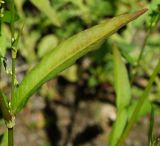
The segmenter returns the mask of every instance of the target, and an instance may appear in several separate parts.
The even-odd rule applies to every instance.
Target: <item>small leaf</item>
[[[52,8],[49,2],[49,0],[31,0],[32,3],[42,12],[50,19],[53,24],[57,26],[61,26],[60,20],[59,20],[55,10]]]
[[[4,16],[2,17],[2,21],[7,23],[11,23],[11,11],[4,11]],[[19,17],[16,12],[14,15],[14,21],[20,20],[19,19]]]
[[[122,60],[121,57],[121,55],[119,51],[115,46],[113,49],[114,66],[114,78],[115,82],[116,98],[116,102],[118,110],[119,111],[120,111],[129,105],[130,100],[131,98],[131,89],[128,77],[128,75],[125,65]]]
[[[154,146],[154,120],[155,112],[153,106],[150,113],[150,120],[148,134],[148,138],[149,144],[150,146]]]
[[[66,79],[71,82],[76,82],[78,79],[78,74],[77,76],[78,72],[78,67],[76,65],[72,65],[72,66],[65,70],[60,74],[62,76]]]
[[[141,109],[137,115],[137,118],[134,118],[138,120],[140,119],[151,111],[152,105],[151,107],[151,103],[148,99],[146,100],[145,100],[141,108]],[[133,112],[138,102],[139,101],[133,101],[133,102],[130,106],[128,110],[128,119],[130,119],[132,114],[133,114]]]
[[[58,40],[56,36],[52,35],[48,35],[44,37],[43,38],[39,44],[38,47],[38,56],[41,57],[42,57],[47,53],[57,46],[58,42]],[[51,49],[51,45],[52,47]]]
[[[6,121],[10,121],[11,117],[11,115],[9,111],[9,105],[7,99],[7,98],[0,90],[0,109],[2,112],[3,117]]]
[[[118,29],[125,25],[129,22],[135,19],[146,11],[146,9],[144,9],[131,14],[126,14],[118,16],[114,18],[109,21],[102,23],[91,28],[81,32],[77,34],[63,42],[46,55],[39,64],[34,67],[25,77],[22,81],[20,85],[15,93],[15,98],[12,98],[11,105],[13,112],[19,112],[24,106],[27,102],[29,97],[43,84],[54,77],[62,71],[73,64],[77,59],[89,52],[93,50],[94,48],[93,46],[98,44],[103,41],[102,40],[116,32]],[[38,3],[40,3],[39,0]]]
[[[23,0],[14,0],[14,2],[16,6],[18,13],[20,16],[24,16],[23,5],[25,1]]]
[[[128,116],[126,115],[128,114],[126,109],[124,109],[118,113],[117,116],[116,122],[114,124],[113,129],[110,136],[109,141],[109,146],[116,146],[117,143],[125,127],[127,123]]]
[[[0,56],[4,56],[6,51],[6,43],[5,38],[2,34],[0,37]]]
[[[8,131],[6,130],[3,136],[0,146],[8,146]]]

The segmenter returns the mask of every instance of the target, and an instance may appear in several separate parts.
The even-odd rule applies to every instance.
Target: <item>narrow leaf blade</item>
[[[128,75],[125,65],[122,60],[121,57],[121,55],[118,49],[114,46],[113,50],[114,66],[114,78],[115,82],[116,98],[116,102],[118,110],[119,111],[120,111],[128,106],[131,98],[131,89],[128,77]]]
[[[155,112],[153,107],[153,105],[150,113],[151,115],[150,116],[150,120],[148,134],[148,138],[149,144],[150,146],[154,146],[154,122]]]
[[[0,145],[3,146],[8,146],[8,130],[6,130],[4,134]]]
[[[61,24],[56,12],[51,6],[49,2],[49,0],[31,0],[32,3],[42,12],[50,19],[53,24],[57,26],[61,26]]]
[[[117,116],[116,122],[114,124],[113,129],[110,136],[109,142],[109,146],[116,146],[117,143],[121,135],[122,134],[125,127],[127,123],[128,116],[127,116],[128,114],[126,109],[124,109],[118,113]]]
[[[68,39],[55,48],[48,54],[43,58],[41,62],[37,65],[27,74],[23,80],[15,93],[15,98],[12,99],[11,104],[13,112],[19,112],[27,102],[29,97],[43,84],[47,81],[54,77],[59,73],[71,65],[79,58],[89,52],[93,50],[93,45],[95,45],[107,37],[108,37],[117,31],[117,30],[131,21],[135,19],[146,11],[146,9],[144,9],[131,14],[126,14],[118,16],[108,21],[81,32]]]

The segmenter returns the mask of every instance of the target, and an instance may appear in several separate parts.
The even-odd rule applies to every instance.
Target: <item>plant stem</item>
[[[135,72],[132,76],[131,78],[131,82],[132,84],[137,74],[138,70],[140,66],[140,62],[142,58],[146,44],[151,33],[152,28],[151,30],[152,26],[151,28],[152,25],[152,23],[151,25],[147,32],[142,45],[141,48],[141,50],[137,60],[137,64],[135,68]]]
[[[13,45],[14,45],[15,38],[14,37],[14,0],[12,0],[11,5],[11,13],[12,11],[11,19],[11,41],[12,55],[12,77],[11,92],[11,97],[13,100],[14,96],[14,88],[15,74],[15,59],[16,57],[14,55],[15,50],[13,49],[15,49]]]
[[[14,0],[12,0],[11,5],[11,13],[12,11],[11,16],[11,42],[14,37],[14,12],[15,14],[14,5]]]
[[[156,27],[160,18],[160,14],[159,13],[156,17],[152,17],[151,19],[151,23],[148,29],[145,37],[143,43],[141,47],[141,50],[139,56],[137,60],[137,64],[135,68],[135,72],[132,76],[131,78],[131,82],[132,84],[137,74],[138,70],[138,69],[140,66],[140,62],[142,58],[146,44],[153,29],[155,27]],[[154,23],[154,26],[153,25]]]
[[[0,16],[0,37],[2,35],[2,20],[1,20],[1,16]],[[0,12],[0,15],[1,15],[1,12]],[[1,10],[0,10],[1,11]]]
[[[0,90],[1,88],[1,78],[2,66],[1,53],[0,55]]]
[[[8,128],[8,146],[14,146],[13,132],[13,128]]]
[[[14,98],[14,90],[15,76],[15,58],[12,57],[12,77],[11,90],[11,98]]]
[[[10,102],[14,97],[14,92],[15,86],[14,88],[15,78],[15,59],[16,59],[14,44],[15,39],[14,36],[14,12],[15,14],[14,10],[15,12],[14,7],[14,0],[12,0],[11,5],[11,13],[12,11],[11,20],[11,40],[12,56],[12,76],[11,91],[11,97]],[[8,128],[8,146],[14,146],[13,132],[13,128]]]
[[[15,43],[14,32],[14,0],[12,0],[11,3],[11,13],[12,11],[11,16],[11,28],[10,26],[11,30],[11,45],[12,53],[11,51],[12,55],[12,76],[11,91],[11,99],[10,100],[14,98],[14,89],[15,75],[15,60],[16,56],[13,54],[15,54],[14,41]]]
[[[139,100],[134,110],[130,119],[129,120],[128,124],[120,138],[118,142],[117,146],[123,146],[125,140],[128,135],[130,130],[136,121],[137,119],[137,115],[140,111],[142,107],[144,102],[148,96],[149,93],[151,89],[153,83],[157,75],[160,70],[160,61],[159,59],[158,63],[155,68],[152,74],[148,84],[142,95]]]

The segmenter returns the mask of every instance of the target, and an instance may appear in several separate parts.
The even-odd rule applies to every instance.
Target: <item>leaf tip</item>
[[[134,13],[134,16],[137,17],[138,17],[143,14],[147,11],[148,11],[148,8],[144,8],[144,9],[139,10]]]

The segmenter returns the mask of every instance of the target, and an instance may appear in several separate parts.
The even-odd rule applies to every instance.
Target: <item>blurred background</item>
[[[111,130],[116,117],[115,93],[113,81],[113,66],[112,47],[113,41],[120,50],[127,67],[129,76],[134,72],[139,54],[146,38],[145,47],[138,70],[133,82],[132,91],[133,98],[138,98],[146,86],[149,78],[154,68],[156,63],[160,56],[160,24],[159,20],[153,21],[159,14],[160,4],[160,0],[82,0],[14,0],[16,8],[16,16],[15,29],[18,31],[24,25],[18,46],[18,54],[16,64],[16,72],[17,84],[20,83],[26,73],[36,64],[38,64],[45,54],[56,47],[59,43],[71,36],[83,30],[91,27],[105,20],[124,13],[130,13],[143,8],[149,8],[149,11],[135,21],[124,27],[105,41],[99,49],[79,59],[76,63],[52,80],[43,85],[34,96],[30,98],[29,102],[23,111],[17,115],[17,123],[15,127],[15,146],[107,146],[108,136]],[[10,95],[10,75],[11,69],[10,32],[7,20],[2,26],[2,34],[0,41],[1,55],[6,58],[3,61],[3,69],[0,87],[7,95]],[[145,115],[134,127],[126,142],[126,146],[147,146],[147,135],[149,120],[148,115]],[[160,79],[157,77],[153,87],[153,91],[150,95],[150,99],[155,101],[158,108],[160,99]],[[1,137],[5,130],[4,120],[0,119],[0,133]],[[159,112],[157,109],[156,122],[155,127],[160,126]],[[154,136],[158,137],[160,133],[158,127]],[[7,5],[5,9],[10,9]]]

